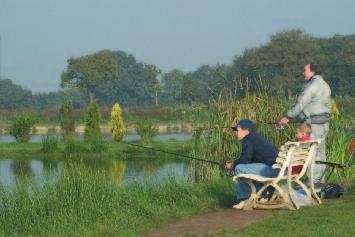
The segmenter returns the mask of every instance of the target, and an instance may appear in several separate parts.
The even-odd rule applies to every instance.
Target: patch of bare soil
[[[199,235],[210,234],[214,234],[219,232],[223,230],[236,230],[241,229],[248,225],[272,216],[272,211],[268,210],[260,210],[246,211],[231,209],[223,209],[189,217],[175,221],[162,228],[150,230],[143,235],[145,237],[178,237],[183,236],[187,234],[195,234]]]

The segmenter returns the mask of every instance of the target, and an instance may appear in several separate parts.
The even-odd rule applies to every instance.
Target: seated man
[[[272,144],[263,138],[256,132],[252,121],[245,119],[239,121],[236,127],[233,127],[237,139],[242,142],[242,149],[240,157],[233,162],[226,162],[226,169],[233,171],[233,175],[246,174],[254,174],[263,176],[268,177],[275,177],[278,175],[279,169],[273,169],[272,166],[276,159],[278,155],[278,149]],[[251,190],[248,184],[242,181],[237,181],[236,186],[237,204],[232,207],[238,209],[243,209],[245,202],[250,196]]]

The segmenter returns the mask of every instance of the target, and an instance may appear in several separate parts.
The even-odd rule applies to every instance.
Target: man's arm
[[[234,167],[239,164],[247,164],[252,163],[253,151],[253,145],[250,141],[246,141],[242,143],[242,151],[240,157],[234,161]]]
[[[295,105],[293,105],[291,109],[287,111],[286,116],[289,118],[294,118],[298,116],[302,111],[306,105],[310,103],[313,95],[314,85],[314,83],[310,82],[313,84],[308,85],[297,99],[297,101]]]

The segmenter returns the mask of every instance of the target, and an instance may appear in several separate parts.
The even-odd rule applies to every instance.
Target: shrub
[[[147,142],[152,141],[153,136],[157,134],[157,129],[155,128],[154,127],[152,122],[148,120],[144,121],[141,121],[136,123],[136,130],[138,134],[139,135],[140,135],[142,141]]]
[[[74,138],[75,128],[75,120],[73,114],[73,107],[71,98],[69,94],[66,94],[60,109],[60,124],[62,131],[63,140],[66,141],[71,140]]]
[[[113,137],[115,141],[121,141],[123,138],[126,130],[124,124],[122,117],[121,109],[118,103],[116,103],[113,107],[112,109],[110,123],[110,129],[112,136]]]
[[[96,100],[92,99],[88,107],[87,111],[85,115],[84,124],[85,122],[85,128],[84,141],[87,143],[97,142],[97,141],[101,140],[100,121],[101,118],[99,110],[99,106]]]
[[[30,132],[31,134],[31,128],[36,124],[37,120],[34,115],[30,112],[23,112],[16,117],[12,124],[10,128],[10,135],[14,136],[16,140],[16,141],[24,143],[29,141],[31,137]]]
[[[42,146],[41,151],[46,154],[52,153],[58,149],[58,137],[56,135],[50,134],[46,134],[48,135],[43,136],[41,142],[42,142]]]

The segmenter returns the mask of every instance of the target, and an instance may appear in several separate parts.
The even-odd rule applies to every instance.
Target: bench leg
[[[293,202],[289,194],[289,193],[284,192],[284,190],[282,188],[275,184],[276,185],[270,185],[272,186],[279,192],[285,204],[285,206],[286,206],[291,210],[296,210],[297,208],[297,207]]]
[[[310,179],[310,187],[312,196],[314,197],[319,204],[321,204],[321,201],[316,192],[314,188],[314,167],[315,163],[314,159],[312,159],[311,164],[311,170],[310,174],[311,172]]]
[[[305,191],[308,198],[311,202],[312,205],[321,204],[321,200],[319,199],[320,200],[313,198],[313,197],[311,192],[307,186],[298,179],[294,180],[297,184],[301,186],[301,188]]]
[[[327,183],[329,179],[333,173],[335,169],[335,166],[332,166],[332,168],[326,179],[326,181]]]
[[[255,201],[257,198],[256,188],[253,182],[254,181],[248,180],[242,180],[244,181],[250,186],[251,190],[251,194],[249,198],[246,202],[244,206],[243,210],[252,210],[255,203]]]

